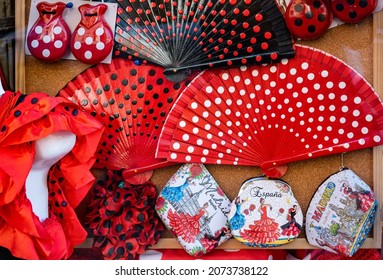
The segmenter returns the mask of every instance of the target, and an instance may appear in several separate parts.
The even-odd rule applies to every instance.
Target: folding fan
[[[168,116],[161,133],[156,157],[178,162],[201,162],[207,164],[258,165],[268,177],[280,177],[286,170],[286,164],[290,162],[370,147],[383,144],[383,106],[379,97],[367,81],[342,61],[322,51],[308,47],[296,46],[296,56],[291,59],[284,59],[279,63],[261,66],[257,65],[225,69],[210,69],[200,73],[178,98]]]
[[[128,181],[132,183],[143,183],[150,178],[152,169],[167,165],[166,159],[155,159],[154,155],[162,125],[169,110],[181,91],[185,88],[188,81],[180,83],[172,83],[164,78],[161,67],[149,65],[136,66],[132,61],[119,58],[112,60],[111,64],[100,64],[86,70],[71,81],[58,94],[67,98],[80,105],[93,116],[102,122],[105,126],[105,131],[99,144],[95,167],[116,170],[124,169],[124,178],[146,171],[147,172]]]
[[[126,55],[143,59],[164,67],[167,77],[171,78],[174,72],[187,72],[188,69],[227,65],[244,64],[251,62],[265,63],[294,55],[293,43],[278,4],[273,0],[221,0],[217,1],[207,0],[155,0],[132,1],[122,0],[116,0],[119,5],[115,39],[115,55]]]

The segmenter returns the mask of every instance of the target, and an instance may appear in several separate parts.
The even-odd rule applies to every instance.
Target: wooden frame
[[[25,65],[24,46],[26,26],[26,9],[25,0],[15,0],[16,12],[15,10],[16,26],[16,70],[15,77],[16,75],[15,87],[17,91],[25,92]],[[383,76],[383,11],[373,15],[373,55],[374,59],[373,66],[373,85],[376,91],[383,97],[383,81],[381,77]],[[373,187],[380,206],[383,202],[383,146],[373,147]],[[382,224],[380,217],[380,207],[376,218],[372,234],[364,243],[363,248],[381,248]],[[178,249],[182,248],[174,238],[163,238],[152,248],[163,249]],[[283,249],[313,249],[314,247],[307,243],[306,238],[299,238],[298,240],[283,246]],[[221,245],[219,248],[224,249],[250,249],[250,247],[243,245],[235,240],[229,240]],[[90,248],[92,244],[93,240],[89,238],[78,248]]]

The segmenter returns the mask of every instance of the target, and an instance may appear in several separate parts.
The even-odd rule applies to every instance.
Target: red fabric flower
[[[156,190],[154,185],[150,180],[142,185],[131,185],[124,182],[119,172],[113,171],[108,171],[105,181],[100,179],[95,187],[95,195],[94,199],[89,206],[89,211],[86,218],[86,223],[92,231],[95,237],[93,247],[101,251],[105,259],[137,259],[138,255],[144,253],[149,246],[156,244],[164,230],[164,226],[158,217],[155,211]]]

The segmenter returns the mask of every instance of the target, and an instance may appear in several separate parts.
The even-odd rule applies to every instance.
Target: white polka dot
[[[361,102],[362,101],[360,97],[355,97],[354,100],[355,105],[356,104],[360,104]]]
[[[353,116],[357,117],[360,116],[360,111],[358,110],[354,110],[353,112]]]
[[[49,35],[45,35],[43,38],[43,42],[46,43],[52,42],[51,41],[51,37]]]
[[[317,100],[323,100],[324,99],[324,95],[322,94],[318,94],[317,98],[319,99]]]
[[[344,89],[346,87],[346,83],[344,82],[340,82],[339,84],[339,88],[342,89]]]
[[[347,111],[348,113],[348,108],[349,110],[348,106],[342,106],[342,112],[346,113]]]
[[[351,139],[355,136],[354,135],[352,132],[349,132],[347,135],[348,138]]]
[[[247,70],[247,66],[246,65],[242,65],[240,68],[241,71],[243,72]]]
[[[85,34],[85,29],[82,27],[80,27],[77,32],[79,36],[80,35],[81,36]]]
[[[284,79],[288,76],[284,73],[281,73],[279,76],[279,78],[283,80]]]
[[[325,70],[321,72],[321,76],[324,78],[328,77],[329,74],[327,70]]]
[[[336,99],[335,98],[335,94],[334,93],[330,93],[328,96],[330,100]]]
[[[56,33],[56,35],[61,33],[62,32],[62,28],[60,26],[55,26],[57,27],[54,27],[53,31],[55,35]]]
[[[192,121],[194,122],[192,123],[197,123],[199,121],[199,117],[197,116],[193,116]]]
[[[291,68],[290,70],[290,74],[293,75],[294,75],[298,72],[297,71],[295,68]]]
[[[184,127],[186,127],[186,122],[184,121],[180,121],[179,124],[179,126],[183,128]]]
[[[86,51],[84,55],[85,58],[87,59],[91,59],[92,57],[92,52],[90,51]]]
[[[191,156],[189,155],[188,154],[185,158],[185,159],[187,162],[191,161]]]
[[[235,76],[234,78],[234,82],[238,83],[239,81],[240,83],[241,79],[239,76]]]
[[[319,83],[315,83],[317,84],[314,84],[314,88],[315,90],[319,90],[321,87]]]
[[[194,127],[192,131],[193,131],[194,134],[198,134],[199,132],[199,128],[195,127]]]
[[[198,103],[196,102],[192,102],[191,107],[193,109],[197,109],[198,107]]]
[[[197,145],[201,146],[203,144],[203,140],[202,139],[198,139],[196,143],[197,143]]]
[[[330,119],[331,122],[335,122],[336,121],[336,117],[335,116],[331,116]]]
[[[357,121],[353,121],[352,124],[353,127],[356,128],[360,125],[359,124]]]
[[[344,124],[345,122],[346,124],[346,119],[343,117],[340,118],[340,123]]]
[[[98,27],[100,28],[97,28],[96,32],[95,32],[97,36],[100,36],[104,34],[104,30],[103,27]]]
[[[339,143],[339,139],[335,138],[334,137],[333,142],[334,144],[338,144]]]
[[[211,145],[212,149],[217,149],[217,145],[218,144],[214,143]]]
[[[331,89],[333,87],[333,83],[330,81],[326,83],[326,87],[329,89]]]
[[[347,102],[348,97],[346,95],[342,95],[341,97],[341,101],[345,102],[346,100]]]
[[[73,48],[77,50],[81,48],[81,42],[77,41],[76,41],[73,46],[75,47]]]
[[[208,155],[209,154],[209,150],[207,149],[205,149],[201,152],[205,155]]]
[[[225,87],[219,86],[217,90],[218,93],[220,94],[224,93],[225,89],[223,88]]]
[[[377,135],[375,136],[373,137],[375,138],[373,138],[376,143],[377,141],[377,143],[381,141],[381,137]]]
[[[343,147],[347,149],[351,146],[350,145],[349,143],[346,143],[342,146],[345,146]]]
[[[39,45],[39,44],[38,40],[33,40],[31,43],[31,47],[33,48],[37,48]]]
[[[367,122],[371,122],[373,120],[373,116],[369,114],[368,115],[367,114],[365,118]]]
[[[303,87],[301,91],[302,91],[302,93],[306,94],[310,91],[309,90],[307,87]]]
[[[335,111],[336,110],[336,106],[334,105],[330,105],[329,110],[331,111]]]
[[[219,153],[218,156],[219,158],[223,158],[224,154],[223,156],[223,153]]]
[[[206,90],[206,92],[210,94],[211,93],[213,92],[213,88],[211,86],[207,86],[205,90]]]
[[[231,114],[231,110],[230,109],[226,109],[225,112],[225,114],[229,116]]]
[[[359,139],[358,142],[360,145],[364,145],[365,144],[365,140],[363,139]]]
[[[174,143],[173,144],[173,149],[178,150],[180,147],[180,143],[176,142]]]
[[[173,153],[170,155],[171,159],[175,160],[177,158],[177,154],[175,153]]]
[[[233,86],[230,86],[228,90],[229,90],[230,93],[234,93],[236,90],[237,89]]]
[[[217,164],[221,164],[222,162],[219,158],[216,162]]]
[[[254,77],[258,76],[259,72],[258,70],[253,70],[252,73],[253,78]]]
[[[97,42],[96,47],[98,50],[103,50],[105,48],[105,44],[102,42]]]
[[[210,124],[206,124],[205,126],[205,130],[209,131],[211,129],[211,125]]]
[[[183,134],[182,138],[184,141],[188,141],[190,139],[189,135],[185,133],[186,134]]]
[[[58,40],[54,42],[54,46],[59,49],[60,48],[62,48],[63,44],[64,43],[60,40]]]
[[[47,58],[48,57],[50,56],[50,51],[48,49],[44,49],[42,53],[43,56]]]
[[[362,134],[367,134],[369,131],[369,129],[365,127],[364,126],[361,130]]]
[[[269,75],[268,74],[264,74],[262,77],[262,79],[266,81],[267,80],[269,79]]]
[[[220,98],[216,98],[214,102],[216,103],[214,104],[220,105],[222,103],[222,99]]]
[[[303,70],[307,70],[309,66],[310,65],[306,62],[304,62],[304,64],[303,62],[301,66]]]
[[[223,75],[222,73],[222,79],[224,80],[228,80],[229,76],[228,73],[224,73]]]
[[[211,101],[209,100],[205,100],[204,104],[205,108],[207,108],[211,107]]]
[[[284,58],[281,60],[281,62],[283,65],[287,65],[288,63],[288,59]]]
[[[92,37],[88,37],[85,39],[85,43],[88,45],[91,45],[93,42],[93,38]]]
[[[41,34],[43,30],[44,29],[40,26],[36,26],[35,31],[36,34]]]
[[[187,149],[187,150],[189,153],[193,153],[194,151],[194,147],[193,146],[189,146]]]
[[[208,133],[207,136],[208,139],[212,139],[213,138],[212,134]]]
[[[303,78],[302,77],[298,77],[296,80],[298,84],[301,84],[303,82]]]

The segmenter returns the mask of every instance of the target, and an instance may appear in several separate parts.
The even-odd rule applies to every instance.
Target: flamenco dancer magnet
[[[297,201],[294,197],[291,188],[285,181],[269,179],[265,177],[257,177],[245,181],[242,185],[238,195],[234,200],[231,206],[228,217],[231,230],[234,238],[246,245],[254,247],[274,247],[283,245],[293,241],[297,238],[302,229],[303,217],[302,211]]]
[[[209,252],[231,237],[227,219],[227,215],[230,207],[230,201],[205,167],[201,164],[185,164],[176,172],[168,182],[157,198],[156,209],[158,214],[171,233],[176,237],[178,241],[189,254],[196,257]]]

